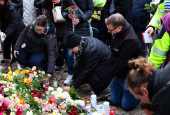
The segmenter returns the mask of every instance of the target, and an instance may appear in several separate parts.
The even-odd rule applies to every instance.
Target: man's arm
[[[81,85],[87,82],[89,78],[93,73],[93,71],[97,64],[99,60],[98,61],[98,57],[95,53],[91,52],[86,54],[83,56],[83,60],[84,64],[82,69],[81,67],[82,71],[78,77],[73,81],[72,85],[76,88],[80,87]]]
[[[137,45],[134,41],[128,40],[129,41],[124,41],[126,42],[122,44],[122,48],[120,52],[120,54],[117,60],[116,59],[116,63],[111,67],[111,71],[110,72],[112,78],[113,76],[113,78],[118,74],[121,72],[123,72],[123,71],[127,66],[128,61],[132,58],[133,58],[136,53],[138,53],[138,49],[139,50]]]

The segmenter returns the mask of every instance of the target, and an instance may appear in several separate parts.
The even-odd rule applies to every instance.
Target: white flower
[[[0,84],[7,84],[7,82],[5,81],[0,81]]]
[[[26,115],[33,115],[33,112],[31,111],[27,111]]]
[[[15,113],[13,112],[11,112],[10,115],[15,115]]]
[[[10,95],[14,98],[18,96],[15,94]]]
[[[60,87],[58,87],[57,90],[58,93],[62,92],[64,90]]]
[[[151,1],[150,6],[152,6],[152,4],[156,5],[160,3],[156,2],[152,2]]]
[[[11,101],[14,101],[15,100],[14,97],[11,96],[9,97]]]
[[[55,95],[57,92],[58,91],[53,91],[52,90],[51,95]]]
[[[67,93],[69,92],[63,92],[62,97],[62,99],[66,99],[67,98],[71,96]]]
[[[32,69],[32,71],[36,70],[36,66],[33,66]]]
[[[54,90],[54,88],[52,87],[48,87],[48,91],[50,91],[50,92]]]
[[[4,88],[4,92],[8,92],[9,90],[9,88]]]
[[[81,107],[85,106],[85,102],[81,100],[76,100],[77,105],[81,106]]]

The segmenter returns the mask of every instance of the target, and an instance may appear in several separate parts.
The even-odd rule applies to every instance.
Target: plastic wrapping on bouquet
[[[2,37],[3,35],[3,31],[2,33],[0,29],[0,38],[1,42],[4,42],[5,38],[4,40],[4,37]]]

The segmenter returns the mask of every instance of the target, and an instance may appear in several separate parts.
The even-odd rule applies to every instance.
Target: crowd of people
[[[1,37],[6,39],[3,42],[1,38],[1,45],[3,56],[1,63],[5,63],[4,68],[5,69],[16,62],[23,66],[31,67],[35,66],[47,72],[49,78],[52,78],[54,72],[61,69],[64,64],[64,71],[69,73],[64,83],[65,84],[70,85],[62,88],[65,90],[70,90],[70,86],[77,88],[86,83],[89,84],[92,90],[91,93],[98,95],[104,92],[110,85],[111,93],[110,101],[111,105],[120,106],[127,111],[132,110],[140,102],[141,109],[148,115],[168,115],[170,111],[168,108],[170,103],[168,102],[169,94],[170,78],[168,77],[170,65],[168,62],[170,61],[170,24],[170,0],[158,0],[158,8],[152,18],[146,10],[144,10],[145,4],[150,4],[153,0],[0,0],[0,23]],[[154,40],[154,43],[148,56],[148,51],[147,44],[144,43],[142,33],[145,32],[150,36],[157,32],[157,35]],[[57,6],[61,6],[61,13],[66,22],[55,22],[52,9]],[[75,14],[70,14],[66,8],[73,6],[77,6],[78,13],[75,19]],[[21,47],[24,43],[26,47]],[[92,32],[90,29],[92,26]]]

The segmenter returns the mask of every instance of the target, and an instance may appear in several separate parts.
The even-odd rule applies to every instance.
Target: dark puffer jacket
[[[78,56],[80,53],[80,55],[78,58],[78,64],[82,70],[78,77],[73,81],[72,85],[76,88],[80,87],[82,84],[86,83],[90,84],[90,85],[92,89],[95,93],[97,95],[99,94],[107,88],[111,81],[111,78],[109,73],[110,71],[110,58],[111,52],[109,48],[109,47],[99,40],[95,38],[91,37],[85,37],[83,41],[84,43],[80,46],[78,47],[81,47],[81,55],[79,50]]]
[[[56,37],[54,24],[51,22],[49,22],[50,26],[50,29],[49,29],[47,34],[45,35],[39,35],[35,32],[34,27],[33,25],[29,24],[23,31],[19,37],[17,41],[14,49],[18,51],[23,43],[27,44],[26,45],[26,49],[27,53],[31,55],[34,54],[43,54],[48,55],[48,64],[47,73],[53,74],[55,68],[55,64],[57,53],[57,37]]]
[[[14,39],[16,40],[21,32],[24,28],[25,27],[20,15],[14,6],[10,6],[8,9],[3,11],[3,9],[1,9],[0,14],[1,12],[0,17],[0,22],[1,20],[0,24],[1,22],[0,27],[1,31],[5,33],[7,37],[7,39]],[[1,5],[0,7],[2,7]]]
[[[170,101],[169,96],[170,98],[170,85],[166,83],[170,81],[170,76],[169,78],[170,72],[170,63],[168,63],[165,67],[165,68],[157,70],[157,71],[152,74],[151,80],[148,85],[147,88],[149,94],[149,98],[152,104],[151,104],[153,112],[153,115],[169,115],[170,111],[169,106],[170,108]]]
[[[137,58],[140,55],[141,51],[141,47],[140,42],[132,27],[129,23],[126,22],[126,23],[122,29],[119,33],[115,34],[115,36],[112,40],[111,49],[112,53],[111,60],[111,76],[112,78],[117,77],[121,79],[125,79],[130,69],[127,64],[129,60],[133,58]]]
[[[89,25],[87,21],[88,20],[89,20],[94,11],[93,1],[91,0],[74,0],[77,5],[85,14],[82,15],[79,11],[78,16],[78,20],[79,18],[80,22],[79,24],[75,26],[75,32],[81,36],[89,36],[90,34],[89,29]],[[61,11],[63,16],[66,20],[66,32],[69,31],[73,31],[72,28],[72,19],[71,21],[68,17],[68,13],[66,9],[66,8],[71,6],[74,5],[71,0],[63,0],[62,3],[62,11]]]

